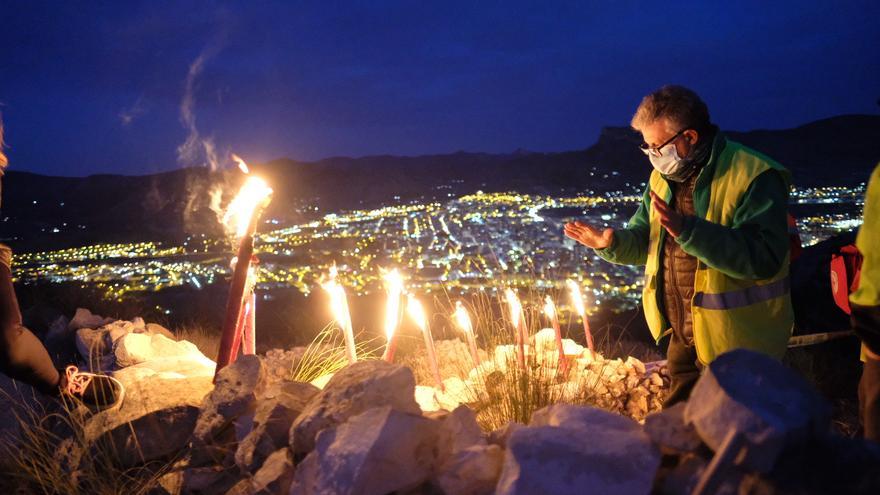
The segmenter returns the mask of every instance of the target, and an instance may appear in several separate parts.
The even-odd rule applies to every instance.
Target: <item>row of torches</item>
[[[387,294],[384,325],[386,344],[382,359],[390,363],[394,359],[397,331],[401,321],[400,302],[406,295],[406,313],[423,334],[429,365],[437,387],[442,390],[443,384],[430,327],[422,304],[414,295],[405,291],[402,275],[395,269],[383,273]],[[320,285],[330,297],[332,317],[343,332],[347,357],[351,364],[357,361],[355,341],[345,290],[337,280],[337,270],[335,264]],[[509,321],[514,333],[517,361],[519,366],[524,370],[526,357],[525,346],[529,338],[520,298],[514,289],[508,287],[505,291],[505,300],[509,310]],[[474,329],[469,313],[460,300],[455,302],[455,310],[452,316],[456,324],[466,337],[474,368],[478,367],[480,362]],[[582,318],[586,342],[590,351],[594,351],[593,340],[583,298],[579,284],[571,279],[566,281],[574,311]],[[544,300],[543,311],[554,331],[560,366],[564,369],[566,361],[561,331],[556,306],[552,298],[548,294]]]
[[[228,206],[223,222],[235,235],[238,241],[238,254],[232,261],[233,275],[231,281],[215,375],[221,369],[236,359],[240,346],[246,355],[255,352],[255,298],[253,293],[256,284],[254,246],[254,240],[258,219],[271,198],[272,190],[262,179],[251,175],[245,161],[233,154],[232,158],[247,177],[239,193]],[[400,300],[406,295],[406,313],[420,329],[423,335],[430,367],[438,388],[443,389],[433,338],[423,306],[413,294],[405,292],[402,275],[395,269],[383,273],[387,294],[385,326],[386,343],[383,359],[393,363],[397,329],[401,322]],[[345,290],[337,280],[337,270],[334,264],[321,284],[330,297],[333,317],[343,333],[347,358],[351,364],[357,361],[356,345]],[[514,289],[506,288],[505,299],[510,312],[510,323],[515,334],[517,362],[521,368],[525,369],[525,347],[528,335],[521,303]],[[481,365],[474,330],[469,314],[461,301],[457,301],[453,316],[457,326],[463,331],[467,339],[474,367]],[[589,350],[594,351],[593,340],[580,287],[574,280],[568,280],[567,285],[575,312],[582,318],[586,341]],[[544,313],[554,328],[560,366],[566,366],[562,337],[555,304],[549,294],[545,298]]]

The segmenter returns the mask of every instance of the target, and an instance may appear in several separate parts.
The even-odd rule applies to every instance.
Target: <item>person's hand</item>
[[[677,212],[665,201],[651,190],[650,194],[652,201],[652,206],[658,215],[660,223],[667,231],[671,235],[676,238],[682,233],[684,226],[684,216]]]
[[[601,231],[579,221],[575,221],[566,224],[564,228],[565,235],[585,246],[596,249],[603,249],[608,247],[612,244],[614,229],[608,228]]]

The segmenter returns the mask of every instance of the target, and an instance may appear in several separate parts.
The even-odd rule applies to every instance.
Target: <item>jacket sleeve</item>
[[[594,250],[600,257],[612,263],[631,265],[642,265],[646,264],[650,228],[649,224],[648,213],[650,205],[649,186],[647,187],[638,208],[624,228],[615,229],[611,245],[607,248]]]
[[[746,279],[763,279],[772,277],[780,270],[790,248],[787,224],[788,187],[781,174],[774,170],[768,170],[757,177],[748,188],[735,212],[732,225],[725,226],[692,216],[686,217],[683,232],[676,240],[684,251],[696,257],[708,266],[733,278]]]

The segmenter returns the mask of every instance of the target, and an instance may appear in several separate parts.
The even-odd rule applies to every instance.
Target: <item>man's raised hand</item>
[[[652,206],[657,213],[661,225],[666,229],[668,233],[674,237],[678,237],[682,233],[684,225],[684,217],[670,206],[657,194],[651,191],[650,195],[652,199]]]
[[[600,230],[578,221],[566,223],[564,230],[565,235],[585,246],[596,249],[601,249],[609,247],[612,243],[614,230],[610,228]]]

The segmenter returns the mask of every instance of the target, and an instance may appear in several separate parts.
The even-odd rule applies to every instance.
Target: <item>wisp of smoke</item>
[[[216,172],[224,161],[223,157],[229,153],[218,152],[213,136],[203,136],[197,128],[195,110],[197,84],[206,64],[219,50],[219,43],[215,42],[208,45],[190,65],[184,85],[184,91],[180,106],[180,121],[188,132],[186,140],[177,148],[178,162],[183,166],[200,165],[207,165],[211,172]],[[207,192],[208,202],[207,207],[216,215],[217,221],[221,223],[224,213],[221,204],[225,184],[213,182],[209,179]],[[185,217],[190,217],[189,213],[197,209],[197,204],[201,204],[205,197],[200,192],[201,188],[189,184],[187,188],[188,198],[185,210]]]
[[[211,46],[202,52],[191,64],[185,81],[184,92],[180,107],[180,118],[183,125],[189,131],[186,139],[177,149],[179,162],[183,165],[205,164],[210,167],[211,171],[216,171],[221,163],[220,155],[217,151],[213,136],[202,136],[197,128],[195,112],[195,92],[198,79],[204,68],[205,64],[217,50]]]

